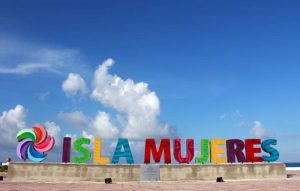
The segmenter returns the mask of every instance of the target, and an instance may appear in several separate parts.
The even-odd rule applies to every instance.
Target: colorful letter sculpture
[[[157,152],[155,141],[156,140],[152,138],[150,139],[146,139],[145,144],[145,148],[144,163],[149,164],[150,162],[150,155],[152,151],[153,160],[154,158],[155,163],[159,163],[163,152],[164,152],[164,162],[167,163],[171,163],[171,159],[170,144],[170,140],[168,139],[161,139],[159,149]]]
[[[200,157],[196,157],[195,162],[198,163],[204,163],[208,161],[209,157],[209,140],[207,139],[202,139],[201,142],[201,155]]]
[[[110,162],[110,158],[108,157],[101,157],[101,147],[102,139],[100,138],[95,138],[94,145],[94,163],[99,164],[108,164]]]
[[[19,158],[25,161],[28,159],[34,162],[40,162],[46,159],[46,152],[50,151],[53,147],[55,143],[55,141],[53,137],[48,135],[46,129],[41,125],[37,124],[33,126],[33,130],[29,129],[24,129],[18,132],[16,136],[17,140],[19,143],[16,151]]]
[[[119,162],[120,157],[125,157],[128,164],[133,164],[134,162],[130,148],[128,141],[128,139],[123,138],[119,138],[118,141],[113,157],[112,162],[114,164],[118,164]],[[124,152],[121,151],[122,149],[123,146]]]
[[[189,163],[193,160],[194,156],[194,140],[192,139],[187,139],[186,142],[186,157],[182,157],[181,146],[181,139],[174,139],[174,158],[178,161],[176,162],[183,163]]]
[[[211,162],[214,163],[226,163],[227,161],[228,160],[224,157],[219,156],[222,154],[224,155],[226,152],[225,148],[220,148],[219,145],[225,145],[225,139],[212,139],[211,142]]]
[[[246,160],[245,156],[243,152],[245,146],[243,141],[238,139],[231,139],[226,141],[227,153],[227,160],[229,163],[233,163],[236,162],[235,158],[237,158],[237,161],[242,163],[245,162],[246,162]]]
[[[73,162],[76,163],[85,163],[89,161],[91,156],[91,153],[89,149],[81,146],[83,145],[81,144],[88,144],[89,146],[90,142],[90,139],[88,138],[80,138],[78,139],[74,142],[74,146],[73,144],[75,150],[81,153],[82,153],[82,157],[74,156],[73,158]]]
[[[204,163],[208,161],[209,157],[209,140],[207,139],[202,139],[201,142],[201,155],[200,157],[196,157],[195,162],[198,163]]]
[[[182,151],[181,139],[173,139],[173,153],[174,159],[180,164],[185,163],[189,164],[195,157],[195,163],[204,163],[209,162],[213,163],[258,162],[266,161],[267,162],[273,162],[279,159],[279,151],[272,146],[277,145],[277,140],[273,139],[268,139],[263,141],[260,139],[247,139],[243,140],[237,139],[231,139],[227,140],[223,139],[201,139],[201,155],[194,157],[195,153],[194,139],[186,139],[185,152]],[[38,124],[33,126],[33,129],[26,129],[19,131],[16,136],[18,143],[19,141],[16,151],[19,158],[25,161],[28,159],[34,162],[39,162],[44,161],[47,155],[46,152],[50,151],[53,148],[55,141],[53,137],[49,136],[45,128],[41,125]],[[98,164],[109,164],[111,158],[107,156],[101,156],[103,138],[95,137],[94,142],[94,148],[90,147],[91,139],[82,137],[75,140],[73,144],[73,149],[78,152],[82,156],[73,156],[72,162],[77,163],[86,163],[91,159],[91,155],[93,152],[93,163]],[[156,144],[156,140],[152,138],[145,139],[144,159],[144,164],[149,164],[151,160],[151,153],[154,163],[160,163],[163,155],[164,157],[164,163],[167,164],[171,163],[171,146],[170,139],[165,138],[160,140],[160,144]],[[120,158],[125,158],[128,165],[129,164],[133,164],[134,162],[128,139],[124,138],[119,138],[111,161],[112,164],[116,164],[120,163]],[[69,163],[71,156],[71,144],[72,142],[71,137],[64,137],[63,141],[62,156],[62,162]],[[263,155],[262,151],[263,151],[268,155]]]
[[[264,141],[263,140],[261,147],[262,145],[262,149],[266,152],[270,154],[270,156],[263,156],[263,160],[268,162],[272,162],[278,160],[279,156],[279,152],[277,150],[270,146],[271,145],[275,145],[277,144],[277,140],[273,139],[268,139]]]
[[[261,148],[259,147],[254,147],[254,145],[261,145],[261,140],[259,139],[246,139],[245,142],[246,157],[246,161],[249,162],[262,162],[263,158],[259,156],[255,156],[255,153],[261,153]]]
[[[63,149],[62,158],[62,162],[67,163],[71,162],[70,161],[71,149],[71,137],[64,137],[63,142]]]

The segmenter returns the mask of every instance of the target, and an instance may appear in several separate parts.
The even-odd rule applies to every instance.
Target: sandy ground
[[[264,190],[273,191],[282,191],[287,190],[296,191],[300,191],[300,171],[288,171],[287,173],[289,178],[282,180],[261,180],[255,181],[251,180],[247,181],[226,181],[222,183],[210,182],[202,181],[158,182],[149,182],[115,183],[111,184],[97,183],[39,183],[35,182],[33,183],[13,182],[9,182],[4,179],[4,181],[0,182],[0,191],[95,191],[110,191],[114,190],[119,191],[151,191],[153,190],[158,191],[162,190],[167,191],[183,190],[190,191],[229,191],[233,190],[240,191],[259,191],[257,190],[266,191]]]

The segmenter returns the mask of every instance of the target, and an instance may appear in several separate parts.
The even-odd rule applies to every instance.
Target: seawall
[[[11,163],[8,170],[7,179],[10,181],[35,181],[58,182],[77,182],[82,181],[103,182],[105,178],[110,178],[114,181],[126,182],[127,181],[141,181],[148,180],[152,181],[156,180],[165,181],[194,180],[216,180],[216,178],[221,176],[226,180],[260,179],[286,179],[286,169],[284,163],[251,163],[217,164],[184,164],[180,165],[176,164],[146,165],[142,164],[135,164],[131,165],[127,164],[122,165],[108,164],[110,165],[87,164],[61,163],[27,163]]]

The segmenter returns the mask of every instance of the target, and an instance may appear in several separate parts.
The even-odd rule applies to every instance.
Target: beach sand
[[[165,182],[124,182],[126,183],[119,182],[111,184],[85,182],[81,183],[48,183],[26,182],[10,182],[4,179],[4,181],[0,182],[0,190],[3,191],[60,191],[91,191],[95,190],[100,191],[110,191],[114,190],[119,191],[151,191],[153,190],[158,191],[162,190],[167,191],[183,190],[190,191],[229,191],[233,190],[240,191],[259,191],[257,190],[266,191],[264,190],[273,191],[282,191],[287,190],[296,191],[300,191],[300,170],[294,171],[287,171],[287,178],[283,180],[254,180],[232,181],[227,181],[220,183],[209,181],[187,181]]]

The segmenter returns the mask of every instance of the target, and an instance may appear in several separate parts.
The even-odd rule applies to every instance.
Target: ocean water
[[[286,167],[300,167],[300,162],[292,162],[288,163],[284,163],[286,164]]]

